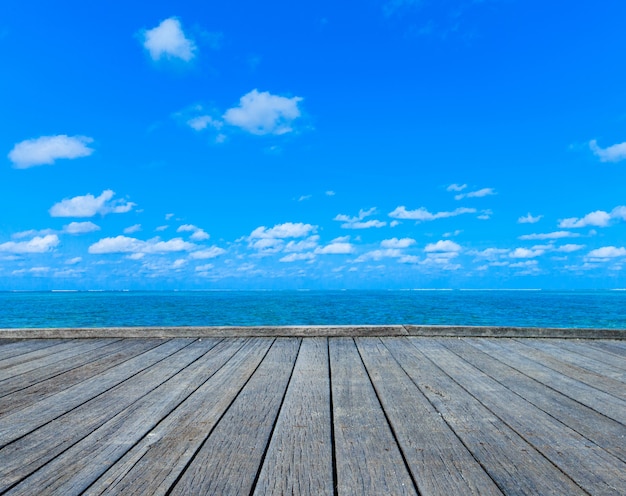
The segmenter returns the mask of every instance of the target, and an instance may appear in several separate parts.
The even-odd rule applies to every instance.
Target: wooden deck
[[[296,337],[33,339],[0,339],[0,494],[88,494],[241,495],[245,494],[380,495],[560,494],[625,495],[626,487],[626,340],[542,339],[472,337]]]

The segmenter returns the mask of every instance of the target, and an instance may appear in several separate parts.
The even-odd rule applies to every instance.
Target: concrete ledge
[[[118,327],[96,328],[48,328],[0,329],[0,339],[43,339],[100,338],[120,338],[233,337],[353,337],[376,336],[384,337],[403,336],[441,337],[544,338],[603,339],[626,340],[626,329],[597,329],[508,327],[486,326],[447,326],[405,325],[373,326],[361,325],[359,326],[293,326],[173,327]]]
[[[334,337],[377,336],[385,337],[394,336],[407,336],[408,332],[403,325],[390,325],[388,326],[261,326],[239,327],[122,327],[100,328],[41,328],[19,329],[0,329],[0,339],[35,339],[46,338],[57,339],[80,338],[153,338],[202,337]]]
[[[621,340],[626,339],[626,329],[565,328],[516,327],[482,326],[438,326],[416,325],[405,325],[406,330],[410,336],[447,337],[480,337],[503,338],[561,338],[584,339],[614,339]]]

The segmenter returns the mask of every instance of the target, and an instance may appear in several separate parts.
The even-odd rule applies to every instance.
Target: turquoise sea
[[[580,328],[586,327],[626,329],[626,291],[441,290],[371,291],[220,291],[106,292],[0,292],[0,328],[139,326],[201,326],[401,324],[525,326]]]

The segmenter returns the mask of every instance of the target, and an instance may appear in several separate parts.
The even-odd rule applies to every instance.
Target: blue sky
[[[367,0],[363,2],[155,2],[5,0],[0,7],[0,95],[2,164],[0,168],[0,289],[153,289],[436,288],[626,288],[626,69],[624,64],[626,3],[618,0],[590,3],[501,0]]]

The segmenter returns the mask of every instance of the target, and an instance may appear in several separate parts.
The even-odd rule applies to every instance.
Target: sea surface
[[[473,325],[583,328],[626,328],[626,291],[458,290],[347,291],[194,291],[132,292],[0,292],[0,328],[87,327],[128,326],[245,326],[268,325],[375,325],[386,324]]]

